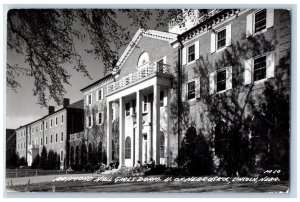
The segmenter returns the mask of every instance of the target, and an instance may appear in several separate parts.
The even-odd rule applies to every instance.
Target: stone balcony
[[[148,64],[150,65],[146,65],[143,67],[139,68],[137,72],[135,72],[123,77],[119,80],[107,86],[107,94],[111,94],[126,88],[134,85],[155,76],[158,76],[170,78],[172,76],[169,70],[169,66],[165,64],[159,65],[159,66],[155,64]]]

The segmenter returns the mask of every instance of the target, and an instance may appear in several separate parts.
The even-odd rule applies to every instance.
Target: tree
[[[207,142],[202,134],[197,134],[196,130],[194,127],[190,127],[187,131],[182,141],[177,161],[179,166],[184,169],[185,174],[196,175],[208,175],[212,173],[213,169],[212,170],[213,166],[212,154],[207,143]]]
[[[48,159],[47,163],[48,165],[48,169],[52,170],[55,169],[56,169],[57,159],[57,155],[51,148],[48,153]]]
[[[13,167],[14,167],[14,168],[18,166],[19,159],[19,155],[15,152],[12,152],[10,155],[6,156],[6,168]]]
[[[20,74],[33,78],[34,84],[33,94],[38,97],[38,103],[43,106],[47,106],[48,98],[53,100],[60,105],[66,92],[64,85],[69,83],[70,76],[69,71],[64,65],[72,66],[76,71],[80,72],[85,76],[91,78],[87,70],[81,55],[77,49],[75,44],[78,40],[82,41],[89,39],[93,48],[86,51],[102,61],[105,66],[104,73],[108,73],[115,67],[118,56],[118,50],[123,46],[129,43],[131,35],[126,25],[122,25],[118,23],[118,18],[128,18],[131,22],[130,26],[148,29],[148,24],[154,12],[156,15],[157,26],[161,26],[166,25],[167,20],[177,15],[179,10],[122,9],[115,10],[107,9],[10,9],[7,15],[7,44],[8,50],[14,51],[18,54],[22,55],[26,66],[21,66],[17,64],[7,64],[7,86],[15,91],[20,85],[16,77]]]
[[[38,153],[37,155],[34,159],[31,165],[31,168],[34,169],[40,168],[40,156]]]
[[[27,164],[26,159],[23,157],[22,156],[19,160],[18,165],[21,166],[26,166]]]
[[[47,155],[47,150],[45,146],[43,146],[40,159],[40,168],[45,170],[46,169],[48,168],[48,165],[47,160],[48,162]]]

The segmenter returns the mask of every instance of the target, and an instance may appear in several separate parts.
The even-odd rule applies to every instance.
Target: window
[[[55,137],[57,143],[58,140],[58,134],[56,132]]]
[[[88,103],[88,105],[91,105],[92,103],[92,94],[89,94],[87,99]]]
[[[88,127],[91,127],[92,125],[92,118],[91,114],[88,118]]]
[[[221,91],[226,90],[226,69],[223,69],[217,72],[217,92]]]
[[[163,132],[161,130],[160,132],[160,157],[163,158],[164,158],[165,148],[165,137]]]
[[[62,114],[61,116],[61,124],[63,124],[64,120],[64,116]]]
[[[161,61],[160,59],[157,63],[157,66],[158,72],[163,72],[164,67],[163,69],[164,65],[164,62],[162,58]]]
[[[143,111],[146,112],[147,111],[147,107],[148,97],[146,96],[144,96],[144,102]]]
[[[114,158],[115,154],[115,148],[114,139],[112,139],[112,160],[116,159]]]
[[[62,163],[64,158],[63,154],[63,150],[61,150],[60,156],[60,160]]]
[[[48,144],[47,137],[46,138],[46,144]]]
[[[136,114],[136,100],[133,100],[132,102],[133,114]]]
[[[40,145],[43,145],[43,139],[41,137],[40,141]]]
[[[266,29],[267,15],[266,9],[260,11],[256,13],[255,14],[255,18],[254,31],[255,33],[260,31]]]
[[[190,81],[192,82],[189,82],[187,86],[188,94],[188,100],[196,98],[195,97],[195,81]]]
[[[55,124],[57,127],[58,121],[58,117],[56,117],[55,120]]]
[[[50,135],[50,143],[52,143],[52,135]]]
[[[115,118],[115,111],[113,107],[112,109],[111,113],[112,112],[111,116],[112,118],[112,122]]]
[[[64,137],[63,136],[63,132],[61,132],[61,141],[63,141]]]
[[[164,106],[164,91],[161,91],[160,94],[160,107]]]
[[[194,60],[195,60],[195,45],[193,44],[192,46],[188,47],[188,62],[190,62]]]
[[[102,124],[102,112],[99,112],[98,115],[98,124]]]
[[[254,60],[254,73],[253,80],[256,81],[266,78],[266,56],[265,56],[258,58]]]
[[[125,114],[126,116],[130,116],[130,103],[126,103],[125,108]]]
[[[131,141],[130,137],[126,137],[125,144],[125,159],[131,159]]]
[[[50,129],[53,125],[52,119],[51,118],[50,123]]]
[[[98,100],[102,100],[103,98],[103,89],[101,89],[97,92],[98,94]]]
[[[218,30],[213,30],[211,34],[211,53],[217,52],[220,50],[224,50],[224,48],[231,45],[231,24],[229,24],[225,26]]]
[[[41,123],[40,125],[40,129],[42,132],[43,127],[43,123]]]
[[[47,131],[48,126],[48,122],[45,122],[45,128]]]
[[[222,29],[224,30],[218,32],[217,35],[217,49],[220,49],[226,46],[226,29]]]

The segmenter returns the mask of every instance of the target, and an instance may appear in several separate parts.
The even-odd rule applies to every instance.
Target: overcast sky
[[[37,104],[37,97],[33,96],[33,82],[32,78],[21,75],[17,78],[22,87],[17,89],[17,93],[8,88],[6,94],[7,94],[6,101],[7,106],[6,115],[6,127],[8,128],[15,129],[21,126],[31,122],[44,116],[48,113],[48,109]],[[91,80],[79,73],[73,70],[71,65],[65,67],[71,76],[70,82],[72,86],[66,85],[65,86],[67,93],[65,97],[70,99],[70,103],[73,103],[81,99],[83,99],[83,95],[80,90],[81,89],[90,84],[103,77],[103,66],[101,61],[94,59],[94,56],[82,50],[91,48],[88,37],[84,42],[78,41],[76,43],[77,50],[81,53],[82,57],[93,80]],[[21,66],[27,65],[23,62],[23,58],[22,56],[8,50],[7,55],[7,62],[12,65],[17,64]],[[130,22],[126,18],[118,19],[121,24],[127,26]],[[132,37],[138,29],[137,27],[129,27]],[[152,29],[155,23],[155,22],[153,20],[148,24]],[[123,52],[126,46],[119,50],[119,56]],[[56,105],[51,101],[49,105]],[[160,30],[166,30],[166,28],[160,28]],[[62,107],[55,106],[57,109]]]

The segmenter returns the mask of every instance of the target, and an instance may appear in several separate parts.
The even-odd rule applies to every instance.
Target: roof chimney
[[[70,99],[66,98],[64,98],[63,102],[63,106],[64,108],[68,106],[70,103]]]
[[[50,106],[49,105],[48,110],[49,115],[54,113],[55,109],[55,107],[54,106]]]

